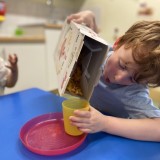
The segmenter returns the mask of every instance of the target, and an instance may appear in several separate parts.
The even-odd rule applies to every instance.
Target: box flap
[[[106,45],[108,45],[108,44],[105,40],[100,37],[99,36],[98,34],[94,32],[91,28],[88,28],[87,26],[80,24],[78,24],[74,22],[71,23],[74,23],[77,27],[78,29],[79,27],[80,32],[85,35],[93,39],[95,39],[95,40],[100,42]]]
[[[82,87],[83,94],[85,98],[86,99],[90,99],[90,97],[96,84],[99,79],[102,72],[102,67],[101,67],[104,62],[104,61],[106,58],[107,54],[106,54],[108,50],[108,46],[101,44],[103,43],[98,42],[91,38],[86,36],[84,39],[84,43],[80,56],[82,56],[83,57],[81,61],[82,67],[81,87]]]

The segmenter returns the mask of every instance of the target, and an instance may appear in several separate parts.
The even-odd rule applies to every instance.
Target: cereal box
[[[54,56],[56,70],[58,81],[58,89],[59,93],[61,96],[65,93],[67,92],[73,95],[79,96],[88,100],[90,99],[92,93],[94,88],[98,81],[101,73],[102,72],[101,67],[106,57],[108,50],[109,47],[107,42],[101,38],[92,30],[86,26],[81,24],[78,24],[72,21],[69,25],[66,21],[63,26],[62,30],[56,50],[55,57]]]

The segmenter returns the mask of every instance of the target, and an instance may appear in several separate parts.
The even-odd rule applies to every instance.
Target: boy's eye
[[[127,69],[126,66],[121,66],[122,69],[125,70]]]
[[[122,70],[126,70],[127,68],[124,64],[123,65],[121,61],[119,61],[119,65]]]

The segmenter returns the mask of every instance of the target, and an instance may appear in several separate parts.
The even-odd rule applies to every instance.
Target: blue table
[[[0,160],[84,160],[82,159],[89,160],[160,160],[160,143],[136,141],[104,133],[89,134],[86,139],[84,143],[77,149],[69,153],[63,155],[57,156],[42,156],[31,152],[24,147],[21,142],[19,138],[19,133],[22,126],[29,120],[40,115],[52,112],[61,112],[61,104],[64,99],[53,94],[36,88],[32,88],[27,90],[0,97]]]

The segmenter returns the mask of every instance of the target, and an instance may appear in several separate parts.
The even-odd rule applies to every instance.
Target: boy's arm
[[[132,139],[138,140],[151,141],[159,141],[160,143],[160,118],[147,119],[126,119],[109,116],[104,115],[94,108],[90,106],[90,111],[82,111],[76,110],[74,113],[75,116],[70,116],[71,124],[72,124],[76,126],[82,131],[88,133],[93,133],[101,131],[107,132],[107,133]]]
[[[154,141],[160,141],[160,118],[148,119],[125,119],[108,116],[105,116],[105,120],[104,126],[105,124],[104,130],[105,132],[116,135],[120,136],[137,140]]]

